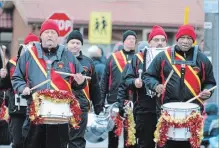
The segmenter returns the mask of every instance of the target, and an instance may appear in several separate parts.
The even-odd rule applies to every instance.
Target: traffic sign
[[[112,39],[112,24],[111,13],[107,12],[92,12],[90,16],[89,29],[89,35],[88,40],[89,38],[89,43],[94,44],[110,44]]]
[[[48,18],[54,20],[58,24],[60,32],[60,37],[64,37],[68,35],[72,30],[73,29],[73,25],[72,21],[68,16],[67,14],[63,13],[55,13],[53,14]]]

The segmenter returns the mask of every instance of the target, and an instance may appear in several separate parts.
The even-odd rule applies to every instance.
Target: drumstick
[[[189,103],[200,97],[200,95],[198,95],[194,97],[187,101],[185,102],[188,103]],[[210,91],[211,91],[215,89],[216,88],[218,87],[216,86],[213,87],[207,90]]]
[[[5,56],[6,49],[6,46],[2,45],[2,60],[3,64],[3,68],[4,70],[6,66],[5,62],[5,58],[6,54]]]
[[[174,72],[174,70],[171,70],[170,74],[169,74],[167,79],[166,80],[164,84],[164,89],[172,76]],[[161,94],[160,93],[156,96],[160,97]]]
[[[142,74],[143,70],[141,69],[138,70],[139,76],[140,81],[142,77]]]
[[[56,73],[65,75],[69,76],[73,76],[73,78],[75,74],[67,73],[65,72],[55,71]],[[91,77],[87,76],[82,76],[85,77],[87,79],[91,79]]]
[[[49,82],[51,80],[46,80],[44,81],[39,84],[35,86],[30,89],[31,91]]]

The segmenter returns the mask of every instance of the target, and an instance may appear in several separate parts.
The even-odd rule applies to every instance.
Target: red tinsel
[[[40,95],[46,96],[50,98],[55,98],[59,100],[72,100],[76,97],[74,95],[66,91],[58,91],[54,90],[44,89],[45,90],[41,90],[37,93]]]
[[[70,108],[72,113],[74,117],[73,117],[75,122],[76,123],[71,125],[76,129],[80,128],[79,127],[78,124],[81,120],[80,116],[82,113],[81,109],[80,108],[79,104],[77,100],[73,99],[70,103]]]
[[[182,128],[189,128],[190,134],[191,132],[191,136],[189,139],[192,148],[200,148],[200,144],[203,136],[202,137],[203,131],[203,118],[200,114],[196,112],[192,112],[186,119],[179,120],[177,121],[170,116],[167,112],[163,112],[159,120],[156,131],[155,132],[155,140],[160,147],[162,147],[165,145],[168,138],[167,135],[169,127]]]
[[[118,114],[117,113],[116,117],[113,117],[114,123],[115,121],[116,128],[114,132],[117,136],[120,136],[122,132],[123,126],[123,121],[120,115]]]
[[[69,92],[64,91],[60,91],[52,90],[45,89],[45,90],[38,91],[36,95],[35,93],[33,96],[33,100],[30,106],[30,112],[29,116],[31,120],[34,124],[43,124],[44,122],[43,118],[39,117],[37,114],[38,111],[41,103],[41,99],[43,99],[39,96],[44,96],[44,99],[47,99],[56,102],[63,102],[68,103],[70,104],[70,108],[73,115],[73,116],[70,120],[70,124],[75,128],[79,128],[79,126],[78,125],[81,120],[80,116],[82,112],[80,108],[79,103],[76,99],[74,95],[69,93]]]
[[[9,120],[8,108],[5,106],[5,101],[4,99],[0,107],[0,120],[4,120],[8,122]]]

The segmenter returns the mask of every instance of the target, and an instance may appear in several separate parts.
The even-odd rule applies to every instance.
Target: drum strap
[[[183,89],[185,84],[184,85],[185,71],[185,64],[181,64],[181,74],[180,87],[181,88]],[[181,96],[181,93],[182,94],[184,90],[183,91],[179,91],[179,96]],[[182,101],[183,101],[183,99],[179,100]],[[183,97],[179,97],[181,98]]]
[[[200,79],[193,69],[190,65],[186,64],[186,62],[183,62],[178,64],[172,63],[171,58],[171,49],[167,49],[165,52],[166,58],[167,56],[168,61],[171,65],[176,74],[181,78],[181,82],[183,86],[185,84],[189,90],[192,94],[193,96],[197,96],[200,93],[201,89],[201,83]],[[186,61],[182,56],[177,53],[175,53],[175,60],[178,61]],[[196,99],[202,104],[203,104],[203,102],[200,98]],[[184,86],[183,88],[185,88]]]

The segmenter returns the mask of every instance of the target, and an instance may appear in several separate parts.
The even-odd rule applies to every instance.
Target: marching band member
[[[15,93],[12,87],[11,80],[13,74],[16,67],[16,64],[19,58],[19,57],[23,55],[26,49],[23,45],[21,45],[18,51],[17,57],[15,57],[9,60],[6,66],[8,71],[5,84],[9,84],[10,86],[8,91],[7,92],[8,103],[9,115],[10,115],[9,130],[11,134],[12,142],[12,148],[23,148],[22,128],[24,121],[26,117],[26,108],[25,103],[20,106],[20,104],[23,100],[21,97],[16,97],[15,99]],[[24,41],[24,44],[27,45],[33,45],[33,42],[38,42],[41,40],[37,36],[31,33],[29,34],[28,34]],[[16,106],[15,102],[20,103],[18,104]]]
[[[123,35],[123,39],[124,49],[121,50],[114,53],[108,58],[103,76],[101,80],[101,97],[104,102],[106,98],[107,99],[107,103],[110,104],[117,102],[117,99],[118,87],[120,83],[121,77],[123,70],[128,62],[129,62],[135,53],[135,46],[137,38],[137,36],[135,32],[130,30],[127,30]],[[119,138],[115,135],[114,130],[110,132],[109,131],[108,142],[108,148],[117,148],[118,146],[118,142]]]
[[[69,131],[69,148],[85,148],[86,144],[86,141],[84,137],[85,131],[87,126],[88,114],[89,109],[90,111],[91,104],[91,100],[93,105],[95,114],[98,115],[103,109],[103,104],[100,95],[100,89],[97,75],[93,61],[89,58],[82,54],[81,48],[83,44],[83,37],[81,33],[77,30],[73,30],[69,35],[67,39],[67,47],[69,51],[73,53],[73,54],[77,59],[83,67],[85,72],[87,76],[91,77],[91,80],[87,80],[87,86],[82,90],[73,90],[74,93],[77,97],[79,101],[82,112],[83,112],[81,116],[82,119],[79,125],[81,127],[78,129],[70,128]]]
[[[1,135],[0,140],[0,145],[4,144],[10,144],[10,137],[9,130],[8,119],[5,118],[8,118],[8,113],[4,111],[3,113],[3,108],[5,108],[6,109],[8,105],[8,101],[6,96],[6,92],[7,92],[10,85],[9,83],[5,83],[8,81],[6,79],[8,71],[7,73],[7,71],[5,63],[6,62],[5,57],[5,53],[1,47],[0,48],[0,114],[2,118],[0,120],[0,131]]]
[[[144,74],[144,83],[147,88],[160,94],[162,94],[161,99],[161,104],[172,102],[184,102],[195,96],[201,96],[193,102],[196,103],[203,109],[203,101],[204,101],[210,98],[213,92],[208,91],[208,89],[216,85],[216,82],[213,74],[213,70],[212,65],[208,58],[195,47],[193,43],[196,39],[196,35],[193,26],[189,25],[181,25],[176,34],[176,38],[177,44],[171,48],[170,48],[165,51],[160,53],[155,57],[147,70]],[[166,146],[168,148],[190,148],[191,146],[189,141],[176,141],[168,140]],[[174,72],[166,86],[164,86],[164,83],[172,69]]]
[[[147,67],[149,66],[153,59],[153,57],[149,57],[152,55],[151,51],[145,48],[145,47],[133,57],[125,77],[125,84],[128,88],[132,90],[135,95],[133,102],[134,102],[134,110],[136,127],[137,147],[140,148],[155,148],[154,136],[154,132],[156,128],[157,119],[156,108],[156,102],[155,93],[149,90],[150,89],[145,89],[145,85],[141,78],[139,76],[143,72],[145,72]],[[163,28],[159,26],[155,25],[152,29],[148,37],[149,47],[150,48],[162,48],[166,47],[167,41],[167,36]],[[155,50],[157,49],[152,49]]]
[[[77,90],[82,89],[86,86],[86,82],[85,77],[82,76],[83,68],[76,58],[63,46],[58,44],[59,30],[58,26],[55,21],[49,19],[44,22],[41,27],[40,32],[41,43],[36,43],[26,52],[19,58],[15,71],[12,77],[12,84],[15,91],[25,96],[29,96],[27,102],[28,100],[28,108],[30,111],[30,105],[32,101],[32,97],[31,94],[44,89],[58,90],[72,93],[72,89]],[[25,137],[25,141],[24,148],[66,148],[68,141],[68,125],[66,124],[53,125],[47,124],[35,124],[27,118],[24,123],[26,128],[29,124],[29,129],[24,129],[23,136]],[[31,88],[46,80],[51,80],[43,86],[37,88],[32,91]],[[73,79],[69,76],[59,74],[54,71],[59,71],[67,73],[74,73]]]

